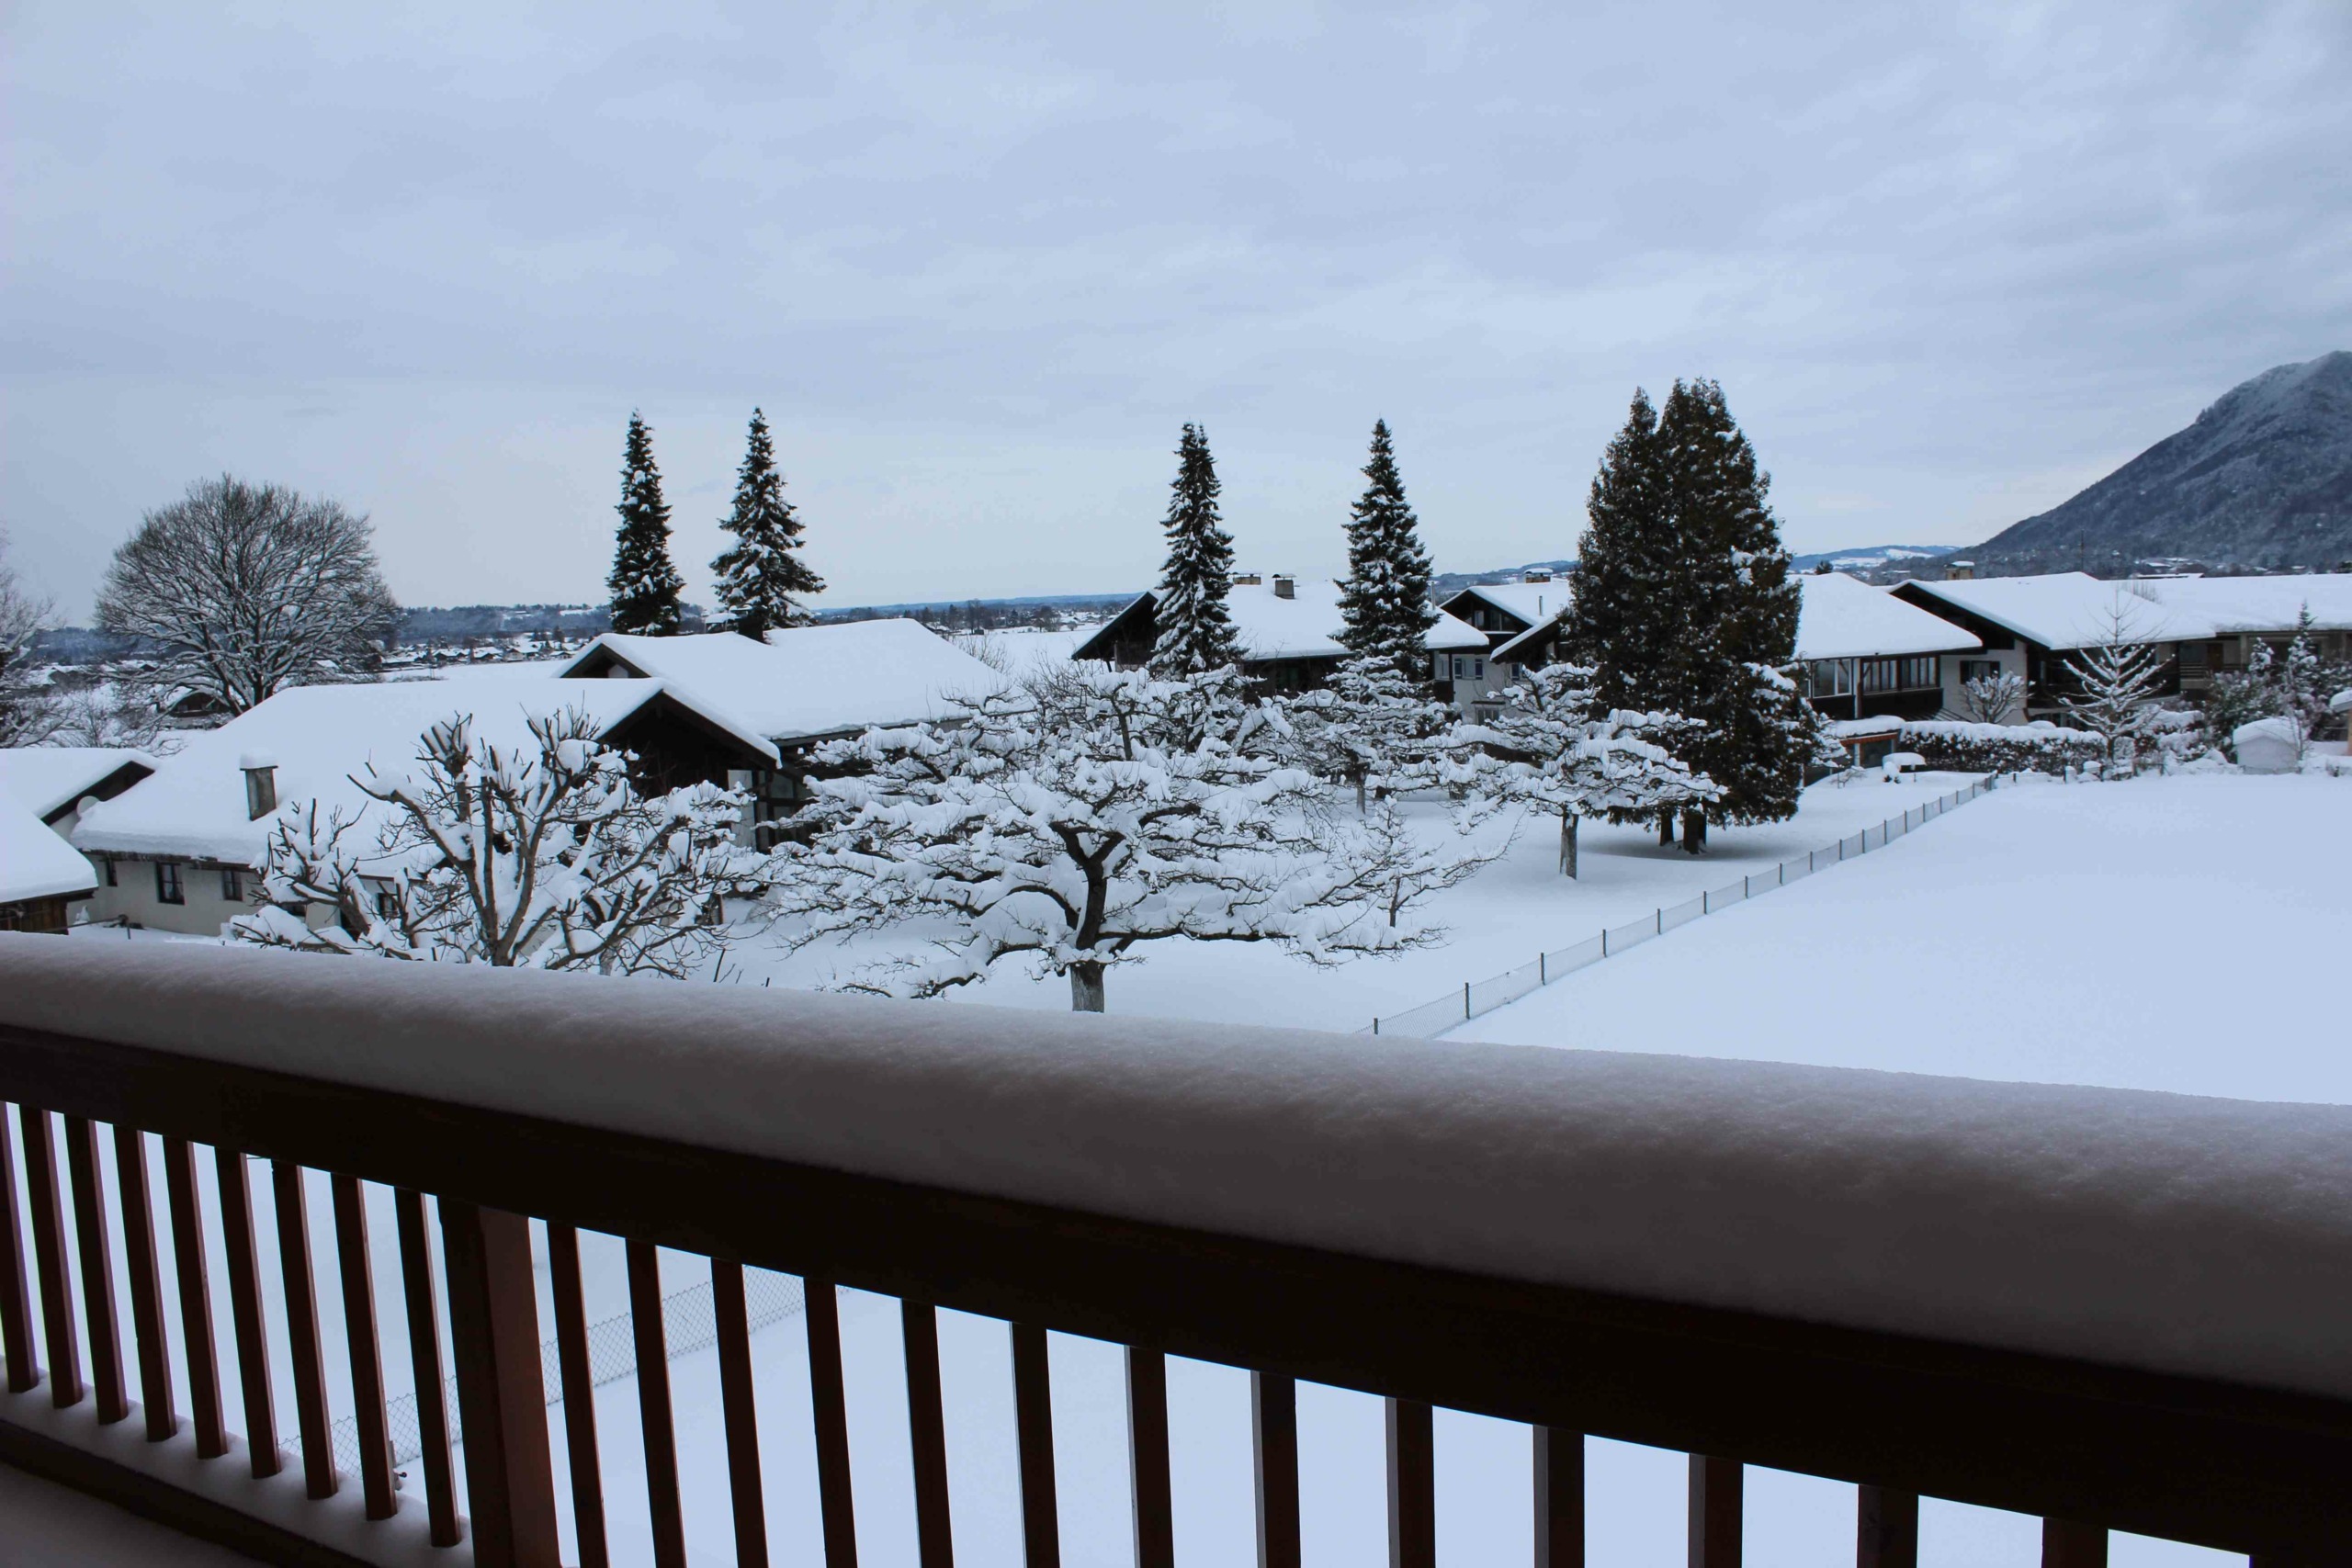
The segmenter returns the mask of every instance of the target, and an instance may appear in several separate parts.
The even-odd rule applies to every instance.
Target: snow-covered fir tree
[[[2061,694],[2060,705],[2075,727],[2099,737],[2109,771],[2126,761],[2126,754],[2149,729],[2147,715],[2162,688],[2164,660],[2141,630],[2139,614],[2127,595],[2119,591],[2092,640],[2065,660],[2065,666],[2074,679],[2075,690]]]
[[[1301,761],[1319,774],[1340,779],[1354,789],[1359,814],[1365,812],[1371,792],[1386,795],[1428,787],[1436,782],[1444,762],[1463,749],[1453,736],[1453,709],[1431,696],[1429,682],[1403,672],[1385,652],[1372,652],[1343,660],[1328,686],[1295,694],[1285,705]]]
[[[1227,607],[1233,569],[1232,538],[1222,525],[1219,506],[1220,487],[1204,429],[1187,423],[1179,446],[1180,463],[1163,527],[1169,549],[1155,604],[1156,642],[1149,664],[1154,675],[1171,681],[1236,664],[1241,653]]]
[[[751,421],[747,454],[741,467],[731,511],[719,524],[736,541],[712,561],[716,598],[727,628],[759,640],[768,630],[812,624],[806,601],[822,592],[824,584],[801,558],[803,525],[784,494],[784,480],[777,468],[769,427],[763,412],[756,408]]]
[[[1344,622],[1338,639],[1354,655],[1378,655],[1391,661],[1401,673],[1427,682],[1430,667],[1425,637],[1438,616],[1430,598],[1431,568],[1396,467],[1390,433],[1384,420],[1375,422],[1365,474],[1367,489],[1352,508],[1347,529],[1349,576],[1341,585],[1340,606]]]
[[[676,634],[682,623],[684,581],[669,555],[670,509],[664,499],[650,429],[639,412],[632,412],[627,434],[616,552],[608,581],[612,628],[615,632],[667,636]]]
[[[563,970],[685,976],[717,961],[724,943],[712,920],[724,897],[759,891],[763,859],[733,842],[748,795],[700,783],[647,800],[629,781],[627,755],[604,743],[594,720],[570,710],[531,720],[529,748],[505,748],[476,736],[469,715],[435,724],[421,739],[416,773],[368,773],[352,780],[373,804],[356,818],[297,802],[281,810],[267,842],[263,906],[232,922],[229,934],[243,942],[311,951]],[[300,911],[314,904],[334,911],[332,923],[313,931]]]
[[[1559,870],[1572,880],[1578,874],[1578,825],[1585,817],[1645,819],[1714,798],[1717,786],[1668,751],[1665,743],[1692,727],[1690,721],[1670,712],[1607,708],[1600,704],[1591,668],[1557,662],[1532,671],[1504,693],[1497,716],[1460,728],[1459,737],[1484,749],[1464,778],[1469,791],[1490,808],[1510,807],[1559,815]]]
[[[1593,671],[1600,702],[1611,707],[1645,707],[1667,684],[1666,670],[1685,630],[1687,609],[1675,600],[1673,519],[1668,512],[1657,446],[1657,414],[1645,390],[1635,390],[1625,423],[1606,449],[1587,497],[1588,527],[1579,539],[1577,570],[1569,581],[1570,610],[1564,640],[1573,660]]]
[[[1039,975],[1067,975],[1075,1010],[1103,1010],[1106,971],[1163,941],[1266,942],[1317,964],[1422,945],[1436,933],[1390,917],[1442,881],[1443,864],[1409,856],[1332,818],[1322,781],[1274,757],[1283,725],[1269,704],[1242,700],[1232,667],[1170,681],[1091,664],[1069,666],[979,705],[966,722],[876,730],[819,749],[819,761],[840,776],[817,779],[795,843],[780,851],[767,908],[783,941],[796,948],[916,920],[946,927],[923,953],[871,964],[847,980],[850,988],[922,997],[983,979],[1001,960],[1026,959]]]

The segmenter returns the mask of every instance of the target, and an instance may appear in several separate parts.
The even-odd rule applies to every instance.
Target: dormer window
[[[275,759],[256,754],[247,754],[240,759],[240,767],[244,775],[249,820],[257,820],[276,810],[278,803],[275,779]]]

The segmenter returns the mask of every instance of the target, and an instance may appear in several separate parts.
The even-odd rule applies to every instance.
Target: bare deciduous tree
[[[232,714],[243,713],[282,689],[366,660],[391,630],[400,611],[380,578],[367,520],[334,502],[273,485],[253,485],[226,475],[191,484],[185,499],[147,513],[136,533],[119,549],[100,588],[96,621],[107,631],[141,637],[160,645],[161,674],[191,689],[215,696]]]
[[[2011,716],[2022,713],[2027,696],[2026,682],[2015,673],[2001,671],[1991,675],[1973,677],[1962,682],[1960,705],[1963,716],[1973,723],[2006,724]]]
[[[2061,705],[2078,727],[2100,737],[2109,768],[2127,762],[2147,728],[2145,716],[2160,690],[2165,661],[2140,630],[2136,613],[2121,592],[2101,620],[2096,636],[2065,661],[2077,684],[2075,694],[2061,698]]]
[[[38,745],[49,738],[56,724],[55,704],[27,679],[26,662],[33,638],[51,623],[52,602],[22,587],[6,558],[7,536],[0,531],[0,747]]]

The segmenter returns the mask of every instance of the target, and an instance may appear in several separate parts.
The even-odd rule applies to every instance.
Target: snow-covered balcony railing
[[[347,959],[0,936],[0,1095],[17,1107],[10,1154],[0,1454],[276,1561],[553,1562],[560,1536],[529,1235],[547,1223],[563,1381],[589,1368],[573,1238],[583,1229],[628,1238],[650,1513],[657,1562],[684,1556],[655,1246],[708,1257],[740,1561],[765,1561],[742,1266],[804,1280],[817,1477],[829,1564],[853,1562],[852,1445],[844,1416],[835,1283],[900,1297],[922,1561],[946,1562],[948,1505],[934,1305],[1009,1320],[1026,1562],[1057,1562],[1046,1329],[1126,1345],[1135,1555],[1142,1568],[1172,1562],[1166,1355],[1252,1369],[1254,1430],[1230,1433],[1254,1467],[1261,1562],[1299,1562],[1297,1379],[1385,1396],[1392,1562],[1433,1562],[1432,1405],[1531,1424],[1539,1564],[1582,1562],[1582,1433],[1690,1452],[1692,1562],[1736,1563],[1744,1462],[1859,1482],[1860,1562],[1914,1562],[1920,1494],[2043,1515],[2050,1563],[2099,1562],[2111,1528],[2250,1551],[2264,1565],[2340,1561],[2352,1500],[2352,1111],[1658,1056],[1404,1042]],[[377,1337],[399,1326],[416,1360],[423,1498],[393,1489]],[[314,1169],[333,1173],[335,1251],[314,1261],[304,1224],[255,1235],[247,1156],[262,1157],[286,1215]],[[298,1433],[282,1474],[274,1435],[248,1444],[227,1428],[272,1434],[264,1269],[283,1280]],[[580,1541],[604,1539],[592,1400],[567,1399],[560,1416]],[[324,1323],[313,1285],[373,1269],[406,1281],[404,1326],[359,1310]],[[348,1344],[360,1473],[336,1473],[322,1347]],[[452,1351],[464,1444],[453,1469],[436,1345]],[[397,1235],[371,1252],[364,1198],[390,1186]],[[226,1311],[207,1275],[202,1230],[226,1235]],[[195,1145],[211,1145],[224,1202],[206,1213]],[[112,1245],[128,1253],[129,1354],[119,1321]],[[172,1408],[173,1365],[187,1370],[189,1419]]]

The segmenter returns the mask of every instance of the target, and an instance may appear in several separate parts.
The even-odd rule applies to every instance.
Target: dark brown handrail
[[[2352,1471],[2352,1405],[2319,1396],[1453,1271],[933,1188],[71,1036],[0,1026],[0,1094],[24,1106],[28,1172],[40,1187],[48,1111],[212,1145],[220,1151],[232,1276],[254,1238],[236,1235],[245,1155],[439,1196],[479,1562],[551,1561],[555,1525],[524,1216],[800,1274],[808,1280],[810,1351],[829,1564],[854,1563],[832,1280],[1012,1322],[1025,1518],[1033,1564],[1053,1553],[1051,1443],[1043,1331],[1050,1328],[1252,1369],[1263,1562],[1297,1561],[1295,1378],[1363,1390],[1391,1399],[1396,1517],[1414,1561],[1425,1538],[1426,1407],[1435,1404],[1536,1425],[1548,1562],[1571,1562],[1575,1434],[1591,1432],[1712,1457],[1693,1460],[1693,1529],[1709,1562],[1736,1561],[1740,1464],[1761,1463],[1863,1483],[1862,1539],[1888,1564],[1904,1561],[1905,1499],[1921,1493],[2242,1550],[2273,1562],[2312,1561],[2352,1527],[2340,1477]],[[240,1369],[266,1433],[267,1389],[240,1321]],[[70,1305],[42,1265],[42,1303],[52,1337]],[[56,1252],[35,1193],[35,1252]]]

